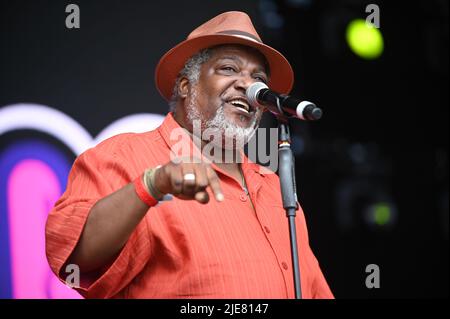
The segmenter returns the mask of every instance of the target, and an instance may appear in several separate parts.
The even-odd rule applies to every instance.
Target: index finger
[[[209,166],[206,170],[207,172],[208,181],[213,193],[214,193],[216,200],[220,202],[224,200],[224,196],[220,185],[220,180],[215,171]]]

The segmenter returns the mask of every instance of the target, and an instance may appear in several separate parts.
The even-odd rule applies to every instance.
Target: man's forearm
[[[145,215],[149,208],[146,204],[141,201],[135,192],[134,185],[130,183],[112,194],[98,201],[92,208],[90,212],[80,239],[77,245],[69,259],[69,263],[77,264],[80,268],[81,272],[89,272],[100,268],[112,260],[120,251],[135,228]]]

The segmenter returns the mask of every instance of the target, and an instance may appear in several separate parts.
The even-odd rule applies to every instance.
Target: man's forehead
[[[211,48],[213,54],[212,56],[215,60],[228,59],[242,60],[242,59],[250,57],[260,64],[263,69],[269,71],[268,64],[263,54],[257,50],[251,47],[240,45],[222,45]]]

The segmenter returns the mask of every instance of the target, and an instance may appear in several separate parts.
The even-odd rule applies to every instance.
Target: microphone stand
[[[280,184],[283,206],[285,210],[289,225],[290,241],[295,293],[295,299],[302,299],[299,259],[296,234],[295,216],[298,205],[296,190],[294,159],[290,145],[291,140],[288,116],[296,116],[304,120],[317,120],[321,118],[322,114],[322,110],[316,107],[313,103],[305,101],[301,102],[295,100],[284,94],[278,94],[271,92],[265,84],[260,82],[256,82],[249,86],[245,92],[250,102],[259,106],[268,108],[276,117],[278,121],[278,138],[279,174]],[[286,104],[286,113],[282,106],[283,102]],[[276,109],[274,106],[276,101]]]
[[[279,157],[279,175],[283,205],[289,222],[289,227],[291,251],[293,270],[295,293],[295,299],[302,299],[300,275],[300,270],[298,258],[298,252],[295,220],[297,207],[297,200],[295,174],[294,159],[290,145],[291,139],[289,125],[286,117],[277,115],[278,125],[278,129],[279,139],[278,143],[279,147],[278,151]]]

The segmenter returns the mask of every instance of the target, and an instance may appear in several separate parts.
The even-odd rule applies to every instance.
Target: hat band
[[[249,33],[243,31],[237,30],[227,30],[223,31],[217,32],[218,34],[235,35],[233,36],[243,37],[248,39],[252,41],[255,41],[259,43],[262,43],[262,41],[253,35]]]

